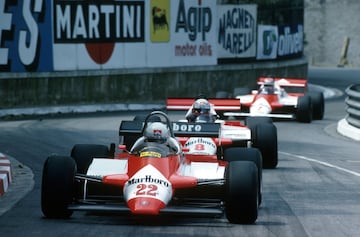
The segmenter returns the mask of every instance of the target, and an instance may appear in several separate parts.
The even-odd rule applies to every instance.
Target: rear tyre
[[[74,192],[74,179],[76,172],[76,166],[75,162],[71,157],[61,156],[49,156],[45,162],[43,168],[42,178],[41,199],[41,205],[42,211],[45,217],[52,218],[68,218],[72,215],[73,211],[67,209],[68,205],[73,202]]]
[[[322,92],[312,92],[308,94],[311,96],[312,108],[312,118],[315,120],[322,120],[324,116],[325,105],[324,104],[324,96]]]
[[[257,124],[255,128],[252,131],[253,142],[253,146],[257,148],[261,151],[263,164],[263,168],[270,169],[276,168],[278,163],[278,147],[277,130],[274,124],[270,123],[263,123],[261,124]]]
[[[296,114],[297,120],[300,122],[307,123],[311,123],[312,119],[312,115],[313,111],[312,110],[311,97],[306,95],[298,98],[298,102]]]
[[[77,172],[81,174],[86,174],[89,167],[94,157],[101,158],[108,158],[110,153],[108,147],[104,145],[88,144],[76,144],[72,149],[71,153],[71,157],[75,160],[77,167]]]
[[[255,222],[257,218],[258,214],[258,187],[259,183],[257,169],[255,162],[245,161],[234,161],[229,163],[227,167],[226,173],[225,198],[225,213],[227,218],[231,223],[242,224],[251,224]]]
[[[227,149],[224,152],[224,160],[228,162],[239,161],[250,161],[255,163],[257,167],[258,171],[258,179],[259,183],[258,188],[258,195],[259,201],[258,199],[259,205],[260,205],[262,201],[262,192],[261,188],[262,184],[262,172],[263,164],[261,152],[256,148],[233,147],[232,147]]]

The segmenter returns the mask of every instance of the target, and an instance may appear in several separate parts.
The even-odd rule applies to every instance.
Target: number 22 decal
[[[158,188],[156,185],[152,184],[138,184],[137,187],[138,190],[136,191],[136,195],[145,195],[156,196],[156,192]]]

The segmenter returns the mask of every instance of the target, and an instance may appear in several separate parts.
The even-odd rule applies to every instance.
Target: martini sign
[[[124,61],[124,56],[126,48],[126,43],[137,43],[145,41],[145,18],[145,10],[144,1],[87,1],[77,0],[69,1],[55,0],[53,3],[53,34],[54,44],[53,48],[54,54],[54,66],[55,70],[75,69],[75,64],[80,69],[109,68],[120,67],[125,66],[120,62]],[[131,63],[131,56],[126,61]],[[123,43],[118,47],[117,43]]]

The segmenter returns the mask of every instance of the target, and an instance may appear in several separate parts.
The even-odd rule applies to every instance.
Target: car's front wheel
[[[73,202],[74,195],[74,180],[76,172],[76,166],[75,162],[71,157],[63,156],[58,156],[54,155],[47,158],[44,164],[43,169],[42,177],[41,198],[41,205],[42,211],[45,217],[52,218],[67,218],[71,216],[73,212],[66,207]]]

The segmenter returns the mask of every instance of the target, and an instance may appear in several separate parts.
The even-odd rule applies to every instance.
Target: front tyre
[[[68,205],[72,203],[74,195],[74,179],[76,172],[76,166],[75,162],[71,157],[63,156],[49,156],[45,162],[43,168],[42,180],[41,197],[41,205],[42,211],[45,217],[52,218],[68,218],[72,215],[73,211],[67,209]]]
[[[313,113],[312,108],[311,97],[306,95],[298,98],[298,101],[296,115],[298,121],[300,122],[307,123],[311,123],[312,119],[312,115]]]

